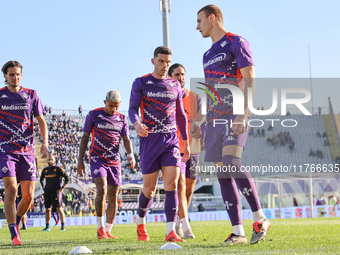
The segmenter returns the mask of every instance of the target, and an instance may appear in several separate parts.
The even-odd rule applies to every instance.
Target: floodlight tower
[[[162,13],[163,27],[163,46],[170,48],[169,35],[169,23],[168,14],[171,10],[171,4],[170,0],[160,0],[160,12]]]

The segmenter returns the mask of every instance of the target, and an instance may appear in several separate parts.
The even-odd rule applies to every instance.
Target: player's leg
[[[21,221],[22,223],[22,228],[21,226],[20,230],[27,230],[26,224],[27,220],[27,213],[22,217]]]
[[[61,223],[61,230],[65,230],[65,216],[64,211],[63,211],[61,206],[59,207],[57,207],[57,209]]]
[[[96,177],[94,180],[95,186],[96,184],[97,194],[95,200],[96,211],[97,217],[97,235],[98,239],[106,239],[108,238],[105,232],[104,217],[106,206],[107,185],[107,178],[105,177]]]
[[[51,209],[53,198],[52,194],[50,193],[44,193],[44,197],[45,215],[45,219],[46,227],[41,231],[50,231],[50,225],[51,213]]]
[[[186,196],[188,209],[191,203],[192,195],[193,195],[196,182],[196,179],[186,178]]]
[[[47,208],[45,204],[45,217],[46,227],[41,231],[50,231],[50,227],[51,213],[51,206],[50,206]]]
[[[176,234],[175,229],[175,224],[177,216],[178,202],[178,195],[177,186],[179,175],[179,166],[162,166],[163,183],[165,192],[165,203],[164,208],[167,221],[167,235],[164,241],[168,241],[175,242],[184,241]]]
[[[19,231],[18,230],[16,220],[16,208],[15,201],[17,193],[17,181],[16,177],[13,177],[10,176],[6,177],[2,177],[5,192],[4,207],[6,217],[8,225],[11,235],[12,244],[17,244],[15,243],[21,244]]]
[[[62,192],[56,192],[56,198],[58,199],[54,199],[54,202],[53,207],[56,212],[53,212],[54,215],[56,215],[56,224],[58,225],[60,219],[61,223],[61,231],[65,231],[65,215],[62,209]]]
[[[220,186],[222,197],[233,228],[233,233],[229,235],[227,239],[219,245],[232,245],[242,243],[246,243],[247,241],[244,228],[242,223],[241,210],[241,204],[239,195],[235,181],[230,175],[228,171],[223,172],[217,170],[217,175]],[[215,168],[218,169],[222,169],[223,165],[223,162],[214,162]]]
[[[149,237],[147,232],[146,229],[146,215],[152,204],[153,198],[155,194],[156,186],[158,178],[159,172],[159,170],[158,170],[151,173],[145,174],[143,174],[143,188],[142,192],[139,197],[139,202],[137,222],[137,236],[138,240],[143,241],[149,241]]]
[[[239,146],[234,145],[230,145],[223,148],[223,165],[235,169],[229,173],[234,178],[238,188],[242,193],[245,197],[252,211],[254,220],[253,229],[253,233],[252,238],[250,242],[252,244],[256,243],[264,239],[268,230],[270,226],[270,222],[266,218],[262,210],[255,185],[252,177],[250,173],[243,170],[243,167],[241,159],[243,148]]]
[[[188,208],[186,196],[186,180],[185,175],[184,173],[180,173],[178,183],[178,197],[179,201],[178,214],[184,233],[181,234],[183,234],[183,238],[187,239],[191,238],[195,238],[195,237],[190,226],[188,214]],[[180,228],[178,227],[178,220],[177,218],[176,224],[176,233],[181,237],[179,234],[180,232]],[[189,162],[185,162],[188,163],[185,165],[189,164]]]
[[[108,198],[108,205],[106,213],[106,220],[105,231],[109,239],[115,239],[118,237],[113,236],[111,233],[112,228],[117,211],[118,207],[118,198],[119,186],[115,186],[108,184],[107,192]]]

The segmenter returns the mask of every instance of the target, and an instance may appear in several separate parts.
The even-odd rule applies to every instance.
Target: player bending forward
[[[80,146],[77,172],[82,176],[84,172],[85,168],[83,160],[89,139],[90,134],[92,133],[92,142],[90,154],[90,162],[91,174],[97,189],[97,193],[95,201],[95,205],[97,217],[97,235],[98,239],[117,238],[111,234],[112,227],[117,211],[117,197],[121,183],[122,185],[121,173],[120,156],[119,151],[120,137],[122,137],[125,149],[128,155],[128,160],[129,168],[133,168],[135,164],[135,159],[133,153],[132,144],[129,138],[128,122],[125,116],[117,111],[121,101],[120,92],[112,90],[108,92],[104,101],[104,108],[95,109],[89,112],[86,118],[83,130],[84,131]],[[104,217],[106,206],[106,194],[108,197],[108,205],[106,213],[106,223],[104,227]]]

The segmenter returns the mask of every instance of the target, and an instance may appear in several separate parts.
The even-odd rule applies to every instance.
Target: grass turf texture
[[[249,245],[252,231],[252,220],[243,221],[248,240],[248,244],[229,246],[219,246],[218,243],[223,242],[226,237],[231,233],[232,229],[229,221],[190,222],[196,236],[194,240],[189,240],[185,243],[178,243],[183,249],[179,250],[163,251],[158,250],[164,243],[166,224],[160,223],[153,223],[147,224],[147,228],[150,238],[150,242],[138,242],[136,235],[136,225],[132,224],[113,225],[112,233],[120,239],[116,240],[98,240],[96,236],[96,226],[73,226],[67,227],[65,232],[60,231],[60,226],[56,227],[51,227],[51,232],[42,232],[42,228],[29,228],[25,231],[21,231],[23,245],[12,247],[8,228],[4,228],[0,229],[0,254],[68,254],[71,250],[77,246],[86,246],[96,254],[111,254],[115,253],[124,254],[197,254],[289,254],[339,254],[340,248],[339,236],[340,232],[340,218],[317,218],[313,219],[293,219],[271,220],[272,226],[265,241],[255,245]]]

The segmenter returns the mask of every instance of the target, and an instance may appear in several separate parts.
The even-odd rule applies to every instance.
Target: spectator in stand
[[[295,207],[299,206],[298,202],[296,197],[293,198],[293,203]]]
[[[315,197],[315,195],[313,195],[313,206],[316,206],[317,205],[317,201]]]
[[[340,164],[340,155],[338,155],[335,160],[335,164]]]
[[[249,136],[254,136],[254,127],[251,127],[249,131]]]
[[[256,137],[260,137],[261,135],[260,131],[261,130],[257,129]]]
[[[329,141],[327,137],[326,140],[324,142],[324,146],[329,146]]]
[[[265,130],[266,129],[262,128],[261,133],[261,137],[265,137]]]
[[[45,105],[44,110],[45,111],[43,115],[45,116],[48,112],[48,107],[49,106]]]
[[[82,116],[82,107],[83,106],[79,105],[78,110],[79,115]]]
[[[289,149],[291,153],[294,151],[295,143],[292,139],[289,145]]]
[[[327,138],[328,137],[326,132],[324,132],[322,137],[325,138]]]
[[[274,128],[273,127],[271,124],[268,128],[268,131],[270,131]]]
[[[321,135],[319,131],[318,131],[316,135],[316,136],[321,138]]]
[[[316,153],[311,149],[310,148],[309,156],[311,157],[315,157],[316,155]]]
[[[321,107],[319,107],[318,110],[319,115],[321,115]]]
[[[323,152],[321,150],[317,150],[316,152],[316,156],[321,159],[323,159]]]
[[[50,116],[52,114],[52,110],[51,105],[48,110]]]
[[[66,115],[66,114],[65,110],[63,110],[62,115],[64,118]]]

